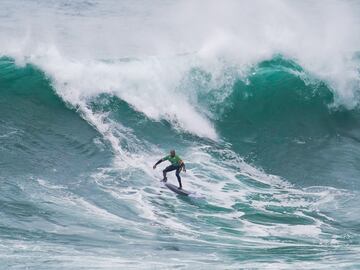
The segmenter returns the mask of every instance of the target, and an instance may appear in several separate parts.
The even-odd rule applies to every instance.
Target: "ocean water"
[[[1,0],[0,8],[0,269],[360,269],[360,23],[360,4],[356,1],[182,1],[17,0]],[[160,184],[164,162],[154,171],[152,165],[171,150],[175,149],[187,164],[187,172],[182,174],[184,188],[196,192],[190,197],[178,196]],[[172,172],[168,177],[172,184],[178,183]]]

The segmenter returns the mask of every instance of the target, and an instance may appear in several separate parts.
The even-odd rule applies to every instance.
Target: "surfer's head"
[[[170,150],[170,154],[173,158],[175,155],[175,150]]]

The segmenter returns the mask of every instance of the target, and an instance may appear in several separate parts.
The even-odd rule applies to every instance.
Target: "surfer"
[[[164,161],[169,161],[171,164],[163,170],[163,177],[162,181],[165,182],[167,181],[166,173],[172,171],[176,170],[176,176],[179,183],[179,189],[182,189],[182,185],[181,180],[180,173],[183,169],[184,172],[186,172],[185,164],[182,160],[177,154],[176,156],[175,150],[171,150],[169,155],[159,160],[153,167],[153,169],[155,169],[157,165]]]

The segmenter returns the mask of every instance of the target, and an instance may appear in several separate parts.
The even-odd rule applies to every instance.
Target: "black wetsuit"
[[[163,170],[164,179],[166,179],[166,173],[172,171],[176,170],[175,174],[179,183],[180,187],[181,185],[181,180],[180,173],[182,169],[182,165],[171,165],[173,164],[170,165]]]

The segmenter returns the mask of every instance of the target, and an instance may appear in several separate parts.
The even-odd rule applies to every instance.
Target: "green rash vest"
[[[167,160],[171,162],[171,164],[177,166],[182,164],[180,164],[181,158],[177,155],[173,156],[175,157],[170,157],[172,156],[170,155],[167,156],[163,158],[164,161]]]

